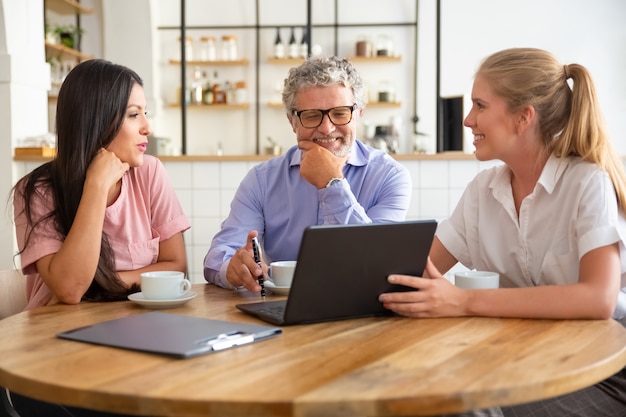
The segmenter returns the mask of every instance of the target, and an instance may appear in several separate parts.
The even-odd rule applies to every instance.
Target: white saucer
[[[198,295],[193,291],[189,291],[189,292],[180,297],[181,298],[166,300],[149,300],[145,298],[141,292],[134,293],[129,295],[128,299],[136,303],[149,308],[161,309],[166,308],[171,308],[182,305],[189,301]]]
[[[279,295],[288,295],[290,288],[290,286],[277,286],[271,281],[266,279],[265,284],[265,288],[272,292],[273,293]]]

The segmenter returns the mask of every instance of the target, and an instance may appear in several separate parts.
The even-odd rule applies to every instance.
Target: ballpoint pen
[[[252,245],[253,249],[254,259],[258,266],[262,269],[261,259],[260,248],[258,240],[255,236],[252,240]],[[261,287],[261,295],[264,301],[266,294],[265,295],[264,277],[262,272],[257,278],[258,282]]]

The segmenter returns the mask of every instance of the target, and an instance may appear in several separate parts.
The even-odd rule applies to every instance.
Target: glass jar
[[[376,56],[393,56],[394,53],[393,48],[393,42],[390,36],[385,34],[381,34],[377,36],[376,45]]]
[[[245,81],[238,81],[235,83],[234,102],[237,104],[243,104],[247,103],[248,98],[247,95],[247,85]]]
[[[395,92],[391,85],[388,81],[380,81],[378,88],[378,102],[395,102]]]
[[[237,54],[238,56],[237,49],[236,36],[232,35],[225,35],[221,37],[222,41],[222,60],[237,60]]]
[[[201,43],[200,50],[200,60],[207,61],[212,61],[216,60],[216,51],[215,38],[212,36],[205,36],[200,39]]]
[[[185,52],[185,57],[186,61],[192,61],[193,59],[193,52],[192,37],[186,35],[184,44]],[[178,39],[179,45],[181,41],[181,40],[180,36]],[[182,56],[180,59],[182,60]]]
[[[363,57],[372,57],[372,44],[367,36],[362,35],[357,38],[356,47],[356,56]]]

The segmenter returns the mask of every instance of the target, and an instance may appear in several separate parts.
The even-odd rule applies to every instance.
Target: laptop
[[[388,283],[387,276],[395,273],[422,276],[437,225],[435,219],[392,223],[348,225],[316,225],[305,229],[290,290],[286,300],[256,302],[235,305],[239,310],[279,326],[393,314],[384,308],[378,298],[381,293],[414,290],[406,287]]]
[[[279,328],[263,325],[249,324],[215,320],[161,312],[148,312],[97,323],[87,326],[58,333],[56,337],[77,341],[164,355],[177,358],[189,358],[204,354],[211,353],[262,340],[278,335],[283,331]]]

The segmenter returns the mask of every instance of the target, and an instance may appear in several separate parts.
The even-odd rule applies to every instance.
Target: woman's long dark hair
[[[135,84],[143,85],[141,78],[129,68],[99,59],[81,62],[68,74],[59,91],[56,114],[57,154],[53,160],[37,168],[18,182],[14,188],[14,193],[20,193],[24,201],[24,208],[29,230],[24,247],[28,246],[32,229],[48,218],[52,219],[57,230],[63,237],[67,236],[74,221],[82,195],[87,169],[99,150],[108,146],[119,132],[123,123],[131,91]],[[116,273],[114,254],[104,232],[102,236],[100,257],[93,281],[82,299],[90,301],[109,301],[125,299],[128,294],[139,290],[137,284],[128,289]],[[43,218],[34,218],[30,207],[34,200],[50,192],[54,206],[53,211]]]

